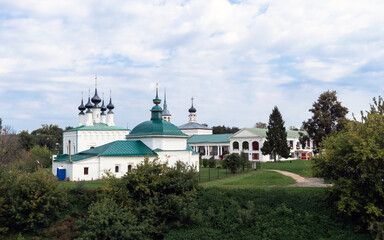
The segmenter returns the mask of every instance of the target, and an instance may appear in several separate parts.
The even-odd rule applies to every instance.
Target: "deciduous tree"
[[[319,156],[315,157],[313,161],[313,169],[316,176],[332,179],[333,186],[332,191],[339,212],[359,220],[366,226],[371,223],[384,221],[384,137],[384,116],[380,113],[383,106],[381,102],[379,108],[370,109],[374,111],[367,112],[367,116],[363,117],[363,122],[353,121],[348,123],[346,129],[336,134],[329,137],[320,144],[321,148],[324,149]]]
[[[286,129],[284,125],[284,122],[277,106],[275,106],[269,118],[268,129],[266,133],[266,139],[261,150],[264,155],[273,154],[275,163],[278,155],[284,158],[288,158],[290,154],[290,149],[287,143],[287,134]]]
[[[256,128],[267,129],[267,124],[262,122],[257,122],[254,127]]]
[[[303,127],[307,132],[309,136],[313,141],[314,147],[317,151],[319,143],[332,134],[341,130],[345,127],[347,123],[346,114],[348,113],[348,109],[340,104],[342,103],[337,100],[336,91],[328,91],[321,94],[316,102],[313,103],[312,108],[308,110],[313,113],[313,117],[303,122]]]

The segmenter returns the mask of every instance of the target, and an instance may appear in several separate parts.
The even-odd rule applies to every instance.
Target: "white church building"
[[[76,154],[85,150],[96,147],[118,140],[124,140],[127,134],[129,134],[129,129],[115,126],[114,119],[114,111],[113,113],[114,106],[112,102],[112,98],[110,97],[109,103],[106,107],[103,100],[98,95],[97,86],[96,84],[94,96],[91,99],[88,95],[88,101],[84,107],[83,98],[79,107],[78,108],[80,112],[78,115],[79,119],[78,127],[77,127],[64,131],[63,136],[63,154]],[[102,103],[101,106],[98,104]]]
[[[108,172],[120,177],[135,168],[147,157],[150,159],[158,158],[161,163],[173,166],[179,161],[183,162],[199,170],[199,155],[187,143],[188,136],[181,131],[178,127],[169,122],[163,120],[162,114],[163,110],[159,105],[161,101],[158,97],[158,89],[156,89],[156,96],[153,102],[155,105],[151,110],[151,119],[141,123],[134,128],[125,136],[125,140],[116,140],[100,146],[91,147],[86,150],[81,151],[79,150],[73,154],[69,152],[53,158],[52,171],[54,175],[58,175],[59,179],[67,178],[71,181],[92,180],[100,179]],[[90,146],[90,138],[83,138],[80,142],[77,140],[78,146],[82,145],[86,146]],[[92,127],[97,128],[103,122],[98,123],[94,122]],[[85,118],[84,128],[92,126],[86,126],[88,117]],[[103,114],[102,105],[100,108],[100,116]],[[107,124],[103,128],[114,127]],[[72,149],[69,143],[68,148]],[[78,129],[76,131],[80,132],[82,130]],[[98,104],[94,103],[93,107]],[[114,129],[118,131],[121,129]],[[65,173],[63,178],[63,172]]]

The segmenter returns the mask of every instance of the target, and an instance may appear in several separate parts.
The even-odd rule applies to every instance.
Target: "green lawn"
[[[252,171],[247,173],[234,175],[222,179],[218,179],[208,182],[200,183],[200,186],[205,187],[215,187],[229,189],[240,189],[248,188],[271,187],[282,187],[290,184],[294,184],[296,182],[292,178],[285,176],[275,172],[265,171]]]
[[[286,171],[298,174],[299,175],[305,177],[312,177],[311,166],[312,168],[312,162],[309,160],[293,160],[291,161],[270,162],[262,162],[261,165],[261,169],[273,169]]]
[[[228,168],[228,170],[221,168],[212,168],[204,167],[200,166],[199,173],[199,182],[203,182],[208,181],[215,179],[224,178],[229,176],[233,176],[235,174],[231,174],[230,170]],[[243,170],[241,169],[240,168],[236,174],[240,174],[243,173]],[[245,169],[244,172],[249,172],[254,171],[251,169]]]

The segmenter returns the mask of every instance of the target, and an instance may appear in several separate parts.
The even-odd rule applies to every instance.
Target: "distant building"
[[[208,126],[198,123],[196,119],[196,110],[193,105],[193,98],[190,100],[192,101],[192,105],[190,109],[188,110],[189,112],[189,122],[185,124],[179,126],[179,129],[184,133],[191,136],[192,135],[199,135],[203,134],[204,135],[211,134],[213,133],[212,128],[209,128]]]
[[[198,152],[202,159],[207,159],[211,158],[218,159],[222,159],[223,156],[229,153],[230,147],[230,139],[229,139],[232,134],[211,134],[207,135],[194,135],[189,138],[187,142],[191,146],[194,151]]]
[[[239,153],[243,152],[247,154],[249,161],[272,161],[274,156],[270,155],[262,155],[261,149],[263,145],[266,140],[266,135],[267,129],[253,128],[244,128],[235,133],[229,137],[230,141],[230,153]],[[290,158],[286,159],[278,157],[279,160],[288,160],[300,158],[304,158],[304,155],[306,160],[313,150],[313,144],[312,140],[307,143],[305,148],[300,144],[299,139],[300,136],[298,131],[287,130],[287,144],[290,148],[291,152]]]

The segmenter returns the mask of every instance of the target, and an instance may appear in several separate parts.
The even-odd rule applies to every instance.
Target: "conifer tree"
[[[270,116],[269,115],[268,129],[266,133],[266,140],[263,145],[261,149],[263,155],[273,154],[275,163],[276,161],[277,154],[284,158],[288,158],[290,154],[290,150],[287,141],[287,134],[281,114],[276,106],[275,106]]]

